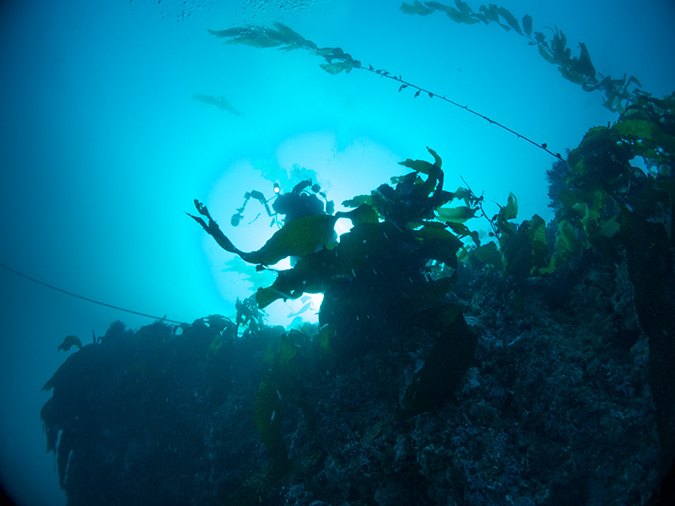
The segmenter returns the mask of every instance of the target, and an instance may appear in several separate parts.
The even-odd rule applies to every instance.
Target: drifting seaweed
[[[418,97],[423,93],[430,98],[437,98],[483,119],[494,125],[503,129],[556,157],[562,159],[560,154],[549,150],[546,143],[539,143],[478,112],[434,92],[405,80],[400,76],[396,76],[383,69],[377,69],[371,65],[365,66],[338,47],[320,48],[313,42],[306,39],[281,23],[275,23],[276,29],[254,26],[233,28],[226,30],[218,31],[208,30],[213,35],[220,38],[229,38],[228,43],[250,45],[259,48],[276,47],[287,50],[301,48],[307,50],[312,54],[323,57],[326,61],[319,66],[329,73],[335,75],[345,70],[347,74],[353,69],[360,69],[368,71],[400,83],[399,92],[407,88],[415,89],[414,99]],[[418,9],[419,1],[409,9]],[[457,16],[467,16],[461,12],[456,10]],[[430,3],[438,6],[442,5],[435,2]]]
[[[597,72],[592,63],[588,49],[583,42],[579,44],[580,55],[573,57],[571,50],[567,45],[566,35],[556,27],[545,27],[552,32],[552,40],[548,41],[544,32],[533,32],[532,18],[527,14],[519,21],[508,9],[492,4],[479,6],[479,12],[474,12],[465,1],[455,0],[455,4],[459,10],[435,1],[421,3],[417,0],[413,5],[403,2],[399,9],[406,14],[427,16],[437,11],[444,12],[456,23],[475,24],[481,22],[485,24],[496,23],[507,31],[513,30],[520,35],[527,38],[529,45],[536,45],[541,56],[548,62],[558,66],[558,70],[565,79],[581,86],[583,90],[589,92],[600,90],[604,95],[603,106],[614,112],[623,113],[636,99],[650,95],[642,90],[639,80],[633,76],[614,79]],[[631,84],[635,84],[635,88],[629,89]]]

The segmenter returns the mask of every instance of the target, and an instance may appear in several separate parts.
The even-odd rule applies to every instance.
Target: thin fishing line
[[[35,283],[70,296],[96,304],[117,310],[145,317],[157,320],[179,324],[185,323],[178,321],[160,317],[136,311],[106,303],[77,294],[49,284],[29,276],[1,263],[0,266],[6,270]]]

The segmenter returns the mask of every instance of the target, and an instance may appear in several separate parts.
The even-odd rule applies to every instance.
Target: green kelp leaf
[[[427,149],[434,159],[434,164],[439,170],[442,166],[442,160],[440,156],[438,155],[436,151],[431,148],[427,147]]]
[[[438,2],[427,2],[426,5],[433,9],[442,11],[454,21],[458,23],[474,24],[481,21],[481,17],[474,17],[470,7],[466,3],[461,0],[454,0],[459,10],[447,5],[442,4]]]
[[[436,174],[438,169],[435,165],[423,160],[417,160],[407,159],[404,161],[398,163],[415,171],[428,175]]]
[[[620,227],[620,222],[615,218],[611,218],[602,225],[599,231],[599,234],[604,237],[609,238],[613,236],[619,231]]]
[[[640,191],[631,197],[631,202],[632,212],[642,216],[650,216],[650,222],[654,222],[665,223],[665,219],[666,215],[661,211],[657,212],[657,209],[663,209],[671,203],[673,195],[668,187],[673,185],[673,180],[666,181],[649,178],[644,183]]]
[[[631,83],[635,83],[637,86],[641,88],[642,86],[639,80],[633,76],[631,75],[629,78],[627,83],[626,86],[630,85]]]
[[[654,150],[660,147],[670,153],[675,153],[675,136],[667,135],[661,130],[660,126],[648,120],[635,119],[631,120],[621,121],[612,127],[611,131],[619,134],[625,138],[628,138],[638,143],[635,149],[638,154],[642,154],[649,149]],[[642,150],[640,145],[642,143]]]
[[[558,224],[558,230],[557,241],[556,250],[560,250],[559,245],[563,247],[563,251],[561,253],[569,252],[570,253],[576,253],[581,250],[581,242],[577,239],[574,228],[572,226],[567,220],[564,220]]]
[[[531,274],[534,275],[538,274],[541,269],[546,269],[548,266],[549,251],[546,239],[546,224],[542,217],[535,214],[530,221],[530,225],[532,236],[532,262],[533,264]]]
[[[449,18],[458,23],[466,23],[468,19],[470,24],[473,20],[473,18],[465,16],[458,10],[452,7],[446,6],[444,10]]]
[[[279,299],[297,299],[305,293],[324,293],[332,276],[345,274],[336,272],[335,253],[331,250],[324,249],[301,258],[292,269],[277,272],[277,278],[271,286],[258,289],[255,295],[255,299],[259,308],[263,309],[273,302]]]
[[[580,43],[580,56],[578,61],[575,66],[575,71],[581,74],[586,76],[591,79],[595,79],[596,71],[591,61],[590,55],[586,46],[584,43]]]
[[[218,38],[230,37],[234,37],[242,35],[250,31],[251,29],[247,27],[234,27],[229,29],[223,30],[214,30],[206,29],[210,34]]]
[[[317,47],[315,43],[302,37],[301,35],[282,23],[276,22],[275,26],[279,35],[280,40],[281,40],[286,44],[292,45],[293,47],[297,47],[309,49],[316,49]]]
[[[419,230],[415,234],[418,239],[422,241],[425,247],[425,253],[428,258],[446,263],[455,269],[457,265],[457,260],[456,256],[457,252],[462,246],[461,240],[439,223],[432,222],[426,224]]]
[[[455,0],[455,4],[462,14],[466,16],[471,16],[472,14],[472,10],[470,6],[465,2],[461,0]]]
[[[315,251],[318,247],[326,244],[333,236],[336,217],[328,215],[314,215],[296,219],[286,224],[269,239],[261,249],[253,252],[240,254],[241,258],[248,262],[257,264],[272,265],[289,256],[303,257]]]
[[[540,54],[544,59],[550,63],[555,64],[556,60],[554,56],[550,54],[547,47],[546,47],[542,44],[538,44],[538,49]]]
[[[523,29],[525,33],[528,37],[531,37],[532,29],[532,18],[527,13],[522,19]]]
[[[430,176],[435,178],[442,174],[441,168],[442,164],[441,158],[436,151],[428,147],[427,149],[434,159],[434,165],[424,160],[417,160],[407,159],[399,164],[407,167],[413,170]],[[409,177],[407,175],[402,177]]]
[[[448,6],[445,5],[435,1],[429,1],[424,3],[426,6],[433,11],[434,10],[438,10],[445,11],[445,10]]]
[[[277,364],[282,367],[289,367],[290,362],[297,354],[298,349],[296,345],[287,337],[282,336],[280,340],[279,347],[279,354],[277,360]]]
[[[582,140],[578,147],[571,151],[568,157],[568,165],[572,174],[580,176],[585,176],[589,172],[589,168],[584,160],[593,153],[597,149],[604,150],[613,143],[611,132],[607,127],[600,126],[590,128]]]
[[[626,80],[627,76],[628,75],[624,74],[623,78],[619,79],[611,79],[610,81],[612,85],[618,87],[622,87],[626,84]]]
[[[510,27],[514,29],[518,33],[522,35],[523,33],[517,20],[510,11],[502,7],[498,7],[498,12],[506,21]]]
[[[329,73],[334,75],[338,74],[343,71],[346,71],[348,74],[353,68],[357,68],[361,65],[357,65],[355,61],[350,59],[350,60],[328,63],[324,64],[320,64],[320,67]]]
[[[462,238],[467,237],[471,237],[471,238],[477,247],[480,246],[480,240],[479,235],[477,231],[471,231],[466,225],[459,223],[455,223],[449,222],[445,224],[457,237]]]
[[[466,205],[469,206],[471,205],[473,193],[467,189],[459,186],[455,192],[450,192],[450,198],[448,201],[455,200],[453,199],[463,200]]]
[[[517,197],[510,191],[507,202],[507,205],[500,210],[499,215],[501,219],[506,220],[511,220],[517,217],[518,210],[518,206]]]
[[[551,45],[551,49],[557,62],[567,64],[571,57],[571,49],[568,48],[566,44],[567,43],[565,33],[555,27],[554,36]]]
[[[545,234],[546,228],[546,224],[544,220],[539,215],[535,214],[530,221],[531,225],[532,234],[532,238],[533,242],[538,242],[542,243],[546,246],[546,238]]]
[[[465,206],[460,206],[452,208],[440,208],[436,209],[437,219],[450,223],[463,223],[474,217],[478,209]]]
[[[254,27],[248,27],[232,38],[226,42],[229,44],[238,44],[247,45],[259,48],[265,48],[276,47],[282,45],[282,42],[275,37],[278,32],[264,28]],[[227,35],[221,35],[229,30],[220,31],[220,35],[215,35],[218,37],[224,37]]]
[[[352,211],[336,213],[337,218],[349,218],[354,226],[366,223],[375,224],[379,222],[378,213],[371,205],[366,204],[362,204]]]
[[[472,251],[472,255],[483,265],[492,265],[499,271],[503,270],[503,264],[500,251],[499,251],[495,242],[491,242],[479,247]]]
[[[288,459],[285,446],[283,440],[282,428],[285,403],[279,398],[277,386],[270,374],[267,374],[259,386],[254,401],[254,419],[256,427],[261,436],[261,438],[275,464],[282,464],[286,463]]]
[[[434,322],[437,327],[442,327],[441,335],[433,347],[423,366],[415,376],[411,384],[406,391],[402,402],[403,408],[401,418],[406,419],[423,412],[435,410],[441,407],[452,398],[454,391],[459,385],[466,371],[471,367],[477,344],[477,337],[466,322],[458,306],[451,304],[447,304],[424,312],[420,321]]]
[[[575,71],[571,70],[568,68],[559,65],[558,69],[562,76],[566,79],[575,84],[582,85],[586,83],[586,79],[580,74]]]
[[[433,10],[426,7],[417,0],[415,0],[413,4],[410,4],[404,1],[399,8],[403,13],[408,14],[416,14],[424,16],[428,15],[433,13]]]
[[[64,338],[63,343],[57,347],[57,351],[63,350],[68,351],[72,346],[76,346],[78,349],[82,349],[83,346],[80,339],[74,335],[69,335]]]
[[[485,16],[490,22],[499,22],[499,16],[498,7],[494,4],[489,4],[489,8],[484,5],[480,5],[479,9]]]
[[[343,201],[342,204],[345,208],[346,207],[356,208],[363,204],[371,206],[373,205],[372,195],[359,195],[351,199]]]
[[[562,190],[559,194],[557,198],[565,208],[572,209],[576,204],[581,203],[592,204],[594,200],[593,194],[589,192],[576,190]]]

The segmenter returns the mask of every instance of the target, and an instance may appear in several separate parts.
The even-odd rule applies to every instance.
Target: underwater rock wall
[[[496,275],[462,270],[454,301],[465,308],[466,318],[479,337],[474,363],[450,402],[437,411],[401,418],[402,395],[434,343],[433,335],[420,328],[399,336],[386,329],[376,347],[307,385],[305,402],[288,405],[281,430],[291,466],[276,475],[255,424],[253,408],[256,390],[263,377],[263,350],[271,342],[279,341],[280,329],[265,329],[262,334],[225,342],[215,356],[207,351],[216,334],[226,335],[228,330],[199,319],[176,336],[175,329],[159,322],[132,333],[116,322],[100,341],[72,354],[47,385],[55,391],[42,412],[51,449],[57,451],[62,482],[70,504],[258,504],[322,504],[340,505],[453,504],[471,505],[642,504],[658,486],[659,446],[649,386],[647,338],[638,328],[625,262],[613,268],[591,263],[579,266],[564,306],[550,309],[548,292],[565,289],[558,285],[545,284],[522,298],[514,281]]]
[[[483,200],[469,188],[445,191],[441,157],[430,148],[434,163],[408,159],[400,164],[413,171],[343,204],[354,211],[303,217],[286,224],[258,252],[242,252],[225,236],[204,205],[195,200],[198,216],[192,216],[224,249],[263,269],[288,255],[300,257],[294,268],[278,272],[276,282],[239,303],[236,323],[216,314],[172,328],[161,321],[132,333],[117,322],[99,339],[73,353],[43,388],[54,393],[42,410],[49,450],[56,453],[60,478],[70,505],[102,504],[351,505],[490,505],[647,504],[674,460],[675,436],[672,371],[673,343],[674,210],[675,95],[662,99],[643,98],[626,110],[614,126],[591,128],[565,165],[557,163],[549,173],[556,217],[549,225],[539,215],[515,224],[519,204],[514,194],[491,220],[484,214]],[[317,325],[288,330],[264,326],[259,312],[277,299],[297,298],[306,292],[325,294]],[[492,239],[485,244],[463,222],[479,215],[489,221]],[[335,244],[331,238],[336,219],[349,218],[355,226]],[[646,171],[630,164],[635,156],[647,161]],[[62,349],[82,344],[68,335]],[[456,199],[466,205],[445,207]]]

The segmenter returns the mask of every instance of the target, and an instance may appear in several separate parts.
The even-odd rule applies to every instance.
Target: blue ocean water
[[[460,186],[462,177],[478,193],[484,192],[488,212],[495,213],[511,191],[519,197],[519,218],[526,219],[537,213],[550,220],[545,173],[554,157],[493,124],[438,99],[401,90],[397,83],[359,69],[333,76],[318,67],[322,60],[301,50],[287,52],[225,43],[207,32],[251,24],[269,26],[279,21],[321,46],[340,47],[357,59],[460,103],[559,153],[577,146],[589,128],[616,120],[618,115],[602,107],[602,97],[568,81],[521,36],[496,26],[456,24],[443,15],[420,16],[403,14],[400,1],[307,0],[301,1],[88,1],[7,0],[0,5],[0,209],[1,263],[37,280],[89,298],[152,315],[188,322],[208,314],[233,314],[235,299],[250,296],[252,285],[223,263],[231,260],[187,216],[195,198],[205,202],[216,219],[226,224],[251,189],[272,196],[272,181],[261,176],[263,171],[297,166],[315,170],[323,188],[336,203],[370,190],[403,172],[397,163],[408,158],[428,158],[427,145],[443,157],[447,188]],[[92,332],[99,337],[116,318],[135,329],[153,320],[93,304],[41,286],[5,269],[0,269],[0,332],[3,344],[0,372],[0,478],[21,505],[65,505],[52,454],[46,453],[39,411],[49,395],[40,389],[66,357],[57,347],[69,333],[89,342]],[[555,26],[564,32],[575,55],[579,43],[585,43],[599,72],[619,78],[625,74],[637,77],[645,90],[659,97],[675,90],[675,68],[669,63],[674,41],[675,4],[667,0],[636,2],[602,0],[557,2],[506,0],[500,4],[519,18],[529,13],[536,31]],[[265,215],[248,225],[262,209],[250,202],[244,224],[227,232],[241,250],[257,250],[274,231]],[[278,303],[270,312],[272,321],[284,322],[303,305]],[[225,97],[233,110],[225,110],[193,99],[197,95]]]

